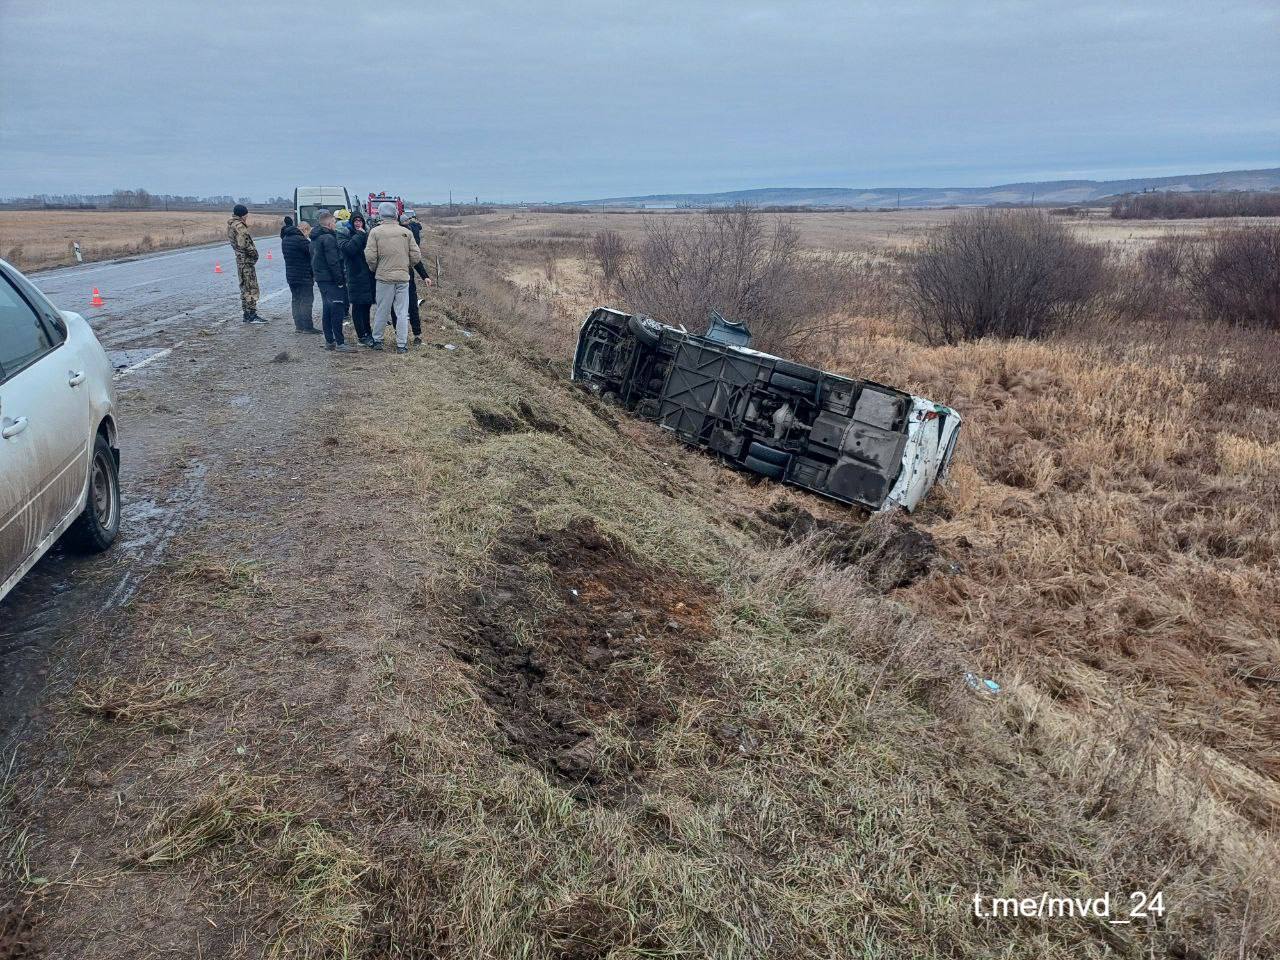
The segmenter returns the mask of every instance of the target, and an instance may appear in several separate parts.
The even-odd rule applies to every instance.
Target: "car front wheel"
[[[118,532],[120,524],[120,491],[116,459],[106,439],[99,434],[95,441],[89,476],[88,493],[84,509],[71,528],[71,538],[76,546],[87,552],[101,552],[110,547]]]

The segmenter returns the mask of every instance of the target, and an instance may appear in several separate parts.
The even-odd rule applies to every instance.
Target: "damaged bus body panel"
[[[751,349],[747,327],[714,314],[706,335],[695,335],[643,316],[597,307],[582,325],[574,361],[573,378],[696,446],[712,451],[733,465],[867,510],[914,509],[945,472],[953,454],[961,419],[954,409],[874,382],[835,375]]]

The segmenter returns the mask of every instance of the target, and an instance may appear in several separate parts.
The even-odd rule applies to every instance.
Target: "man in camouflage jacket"
[[[227,225],[227,237],[234,251],[236,259],[244,322],[249,323],[264,323],[267,321],[258,315],[256,310],[259,294],[259,289],[255,267],[259,254],[247,225],[248,210],[243,204],[237,204],[233,209],[233,215]]]

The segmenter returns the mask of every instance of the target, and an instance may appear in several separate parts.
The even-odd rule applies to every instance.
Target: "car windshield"
[[[300,206],[298,213],[300,219],[314,225],[316,222],[316,213],[321,209],[327,209],[321,204],[309,204]]]

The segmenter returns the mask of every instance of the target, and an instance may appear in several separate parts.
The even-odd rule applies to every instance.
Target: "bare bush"
[[[1107,284],[1103,248],[1075,239],[1065,227],[1039,212],[1016,210],[982,210],[965,214],[931,231],[922,249],[910,258],[903,277],[903,300],[909,316],[930,343],[954,343],[988,336],[1041,338],[1078,321],[1102,296]]]
[[[1117,219],[1177,219],[1223,217],[1251,217],[1280,216],[1280,191],[1261,192],[1235,191],[1214,193],[1210,192],[1182,192],[1158,191],[1120,197],[1111,204],[1111,217]]]
[[[1280,330],[1280,227],[1255,225],[1214,232],[1199,238],[1178,234],[1157,239],[1134,263],[1121,265],[1122,279],[1118,301],[1122,314],[1132,319],[1150,322],[1194,320],[1204,322],[1220,321],[1240,326]]]
[[[611,290],[617,282],[619,273],[629,252],[623,237],[616,231],[607,229],[596,233],[590,244],[590,255],[601,271],[605,290]]]
[[[1193,264],[1192,291],[1205,317],[1240,325],[1280,329],[1280,226],[1253,226],[1245,229],[1224,230],[1213,234]]]
[[[1197,314],[1190,289],[1190,279],[1198,259],[1201,239],[1184,234],[1173,234],[1159,237],[1132,259],[1119,259],[1112,265],[1115,272],[1115,307],[1120,317],[1130,320],[1165,324],[1187,320]]]
[[[737,207],[688,218],[667,218],[645,223],[645,236],[632,256],[625,259],[617,277],[617,289],[630,309],[652,314],[664,322],[702,330],[712,309],[749,326],[760,348],[802,354],[808,344],[829,334],[846,316],[853,263],[845,258],[807,256],[801,249],[798,232],[786,221],[774,220],[751,208]]]

